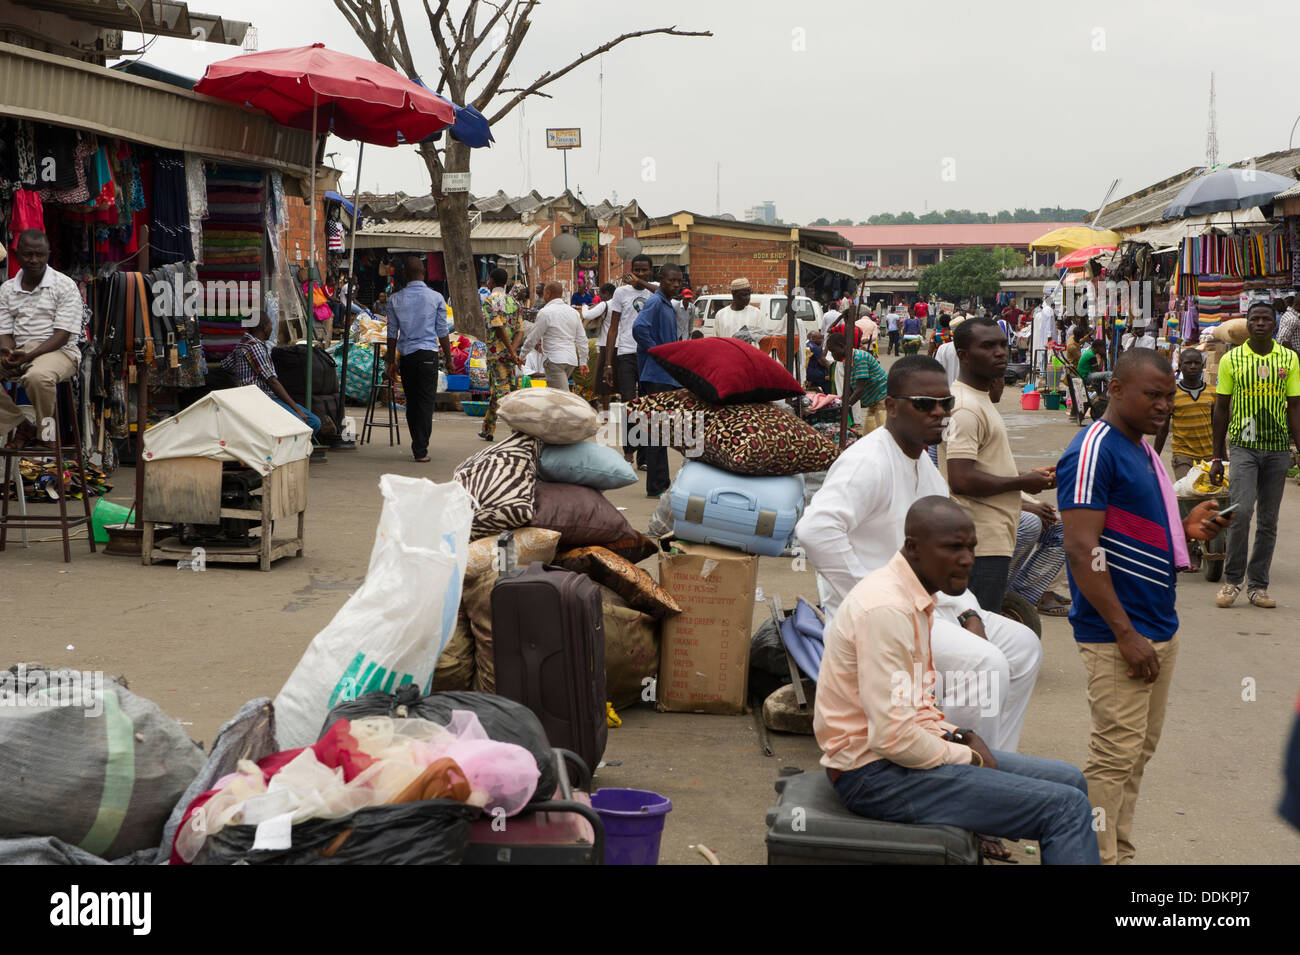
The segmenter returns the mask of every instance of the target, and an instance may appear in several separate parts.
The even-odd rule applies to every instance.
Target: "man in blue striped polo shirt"
[[[1135,855],[1131,830],[1142,774],[1160,739],[1178,646],[1175,586],[1179,566],[1187,566],[1185,538],[1211,539],[1230,518],[1214,518],[1218,503],[1212,500],[1197,505],[1174,533],[1178,512],[1169,477],[1143,435],[1155,434],[1167,421],[1174,402],[1175,382],[1171,365],[1153,349],[1132,349],[1122,354],[1115,367],[1105,416],[1075,438],[1057,464],[1058,506],[1063,521],[1072,603],[1069,617],[1086,673],[1091,719],[1089,758],[1085,769],[1103,864],[1131,863]]]

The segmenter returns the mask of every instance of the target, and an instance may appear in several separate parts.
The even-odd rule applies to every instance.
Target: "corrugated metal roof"
[[[99,0],[14,0],[17,4],[34,9],[52,11],[77,21],[104,27],[153,35],[192,39],[237,46],[243,44],[250,23],[225,19],[220,16],[193,12],[181,0],[131,0],[127,2],[103,2]]]
[[[4,91],[0,113],[56,125],[79,128],[130,141],[309,175],[310,133],[281,126],[262,114],[164,84],[73,59],[0,43],[0,90]]]
[[[384,222],[372,223],[356,233],[356,248],[415,248],[442,251],[441,224],[438,220],[420,219],[395,219]],[[484,221],[477,224],[470,232],[471,245],[478,254],[491,252],[514,253],[522,252],[543,226],[507,221],[494,222]]]
[[[835,227],[837,231],[849,240],[854,248],[883,248],[914,247],[933,248],[959,246],[1025,246],[1035,238],[1058,227],[1078,225],[1074,222],[938,224],[856,226]]]
[[[1097,224],[1103,228],[1122,230],[1162,221],[1163,212],[1186,184],[1204,173],[1206,167],[1193,167],[1109,204]],[[1300,164],[1300,148],[1272,153],[1230,164],[1230,167],[1241,168],[1253,163],[1258,170],[1294,177]],[[1287,193],[1295,194],[1298,187],[1288,188]]]

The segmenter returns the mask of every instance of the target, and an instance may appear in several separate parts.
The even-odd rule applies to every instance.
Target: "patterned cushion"
[[[597,582],[617,592],[631,607],[657,618],[682,611],[678,602],[645,571],[601,546],[591,546],[570,550],[557,555],[555,563],[570,570],[587,575]]]
[[[699,461],[736,474],[762,476],[784,476],[827,470],[839,454],[838,445],[792,414],[769,404],[711,405],[684,390],[642,396],[629,403],[628,408],[642,413],[703,414],[704,434]]]
[[[466,459],[452,475],[472,496],[477,503],[471,530],[471,538],[480,538],[527,524],[533,519],[540,441],[527,435],[516,434],[496,445],[487,448]]]

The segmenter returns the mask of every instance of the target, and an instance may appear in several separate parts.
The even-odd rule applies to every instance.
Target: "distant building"
[[[744,221],[749,222],[767,224],[774,224],[777,219],[775,204],[769,200],[745,210]]]
[[[1053,253],[1039,253],[1031,258],[1027,245],[1038,237],[1054,229],[1079,223],[1036,222],[1031,223],[963,224],[933,224],[850,226],[834,227],[851,242],[850,260],[856,265],[870,269],[913,269],[935,264],[951,253],[966,247],[1008,247],[1026,256],[1026,264],[1049,265],[1056,259]]]

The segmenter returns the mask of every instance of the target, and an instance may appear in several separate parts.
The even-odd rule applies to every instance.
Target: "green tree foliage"
[[[995,214],[984,212],[974,212],[968,209],[925,212],[920,218],[910,212],[898,213],[882,213],[871,216],[863,225],[913,224],[965,224],[1021,222],[1082,222],[1086,213],[1084,209],[1051,208],[1046,207],[1036,210],[1018,208],[1013,211],[1001,210]]]
[[[821,217],[809,223],[810,227],[823,227],[831,225],[829,221],[826,217]]]
[[[995,295],[999,290],[1003,265],[996,251],[985,248],[968,247],[946,256],[942,262],[926,267],[921,273],[918,285],[918,293],[924,299],[936,294],[940,299],[954,301],[968,297],[987,297]]]

